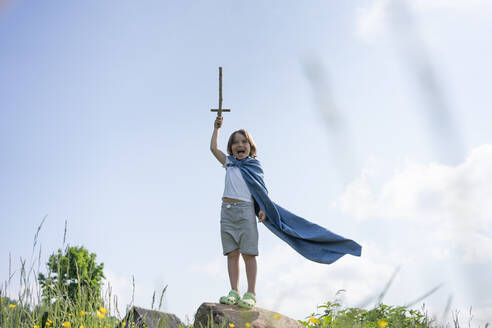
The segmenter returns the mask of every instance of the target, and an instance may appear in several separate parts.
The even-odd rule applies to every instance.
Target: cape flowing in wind
[[[263,178],[263,172],[260,163],[257,159],[251,157],[241,160],[229,155],[230,162],[226,166],[237,166],[240,170],[243,177],[255,201],[255,211],[257,216],[261,207],[268,218],[263,222],[266,227],[276,235],[283,240],[299,253],[308,259],[316,262],[328,264],[332,263],[348,253],[357,257],[361,255],[361,246],[353,240],[347,239],[292,213],[270,200]]]

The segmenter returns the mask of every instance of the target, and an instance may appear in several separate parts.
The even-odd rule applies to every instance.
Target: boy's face
[[[251,147],[248,141],[244,135],[240,133],[236,133],[233,137],[233,141],[231,145],[232,155],[238,159],[240,160],[244,159],[248,157],[250,153]]]

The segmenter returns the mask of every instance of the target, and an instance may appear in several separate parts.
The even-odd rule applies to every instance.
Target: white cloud
[[[396,20],[395,11],[400,6],[408,7],[414,14],[418,15],[427,13],[431,11],[441,11],[445,17],[451,13],[462,14],[468,12],[477,13],[481,13],[492,10],[492,2],[485,0],[423,0],[401,1],[379,0],[371,0],[368,5],[356,7],[355,26],[355,35],[362,41],[368,43],[373,43],[380,40],[386,36],[386,32],[391,28],[392,19]]]
[[[226,278],[227,274],[224,269],[226,264],[225,265],[225,260],[224,256],[220,256],[222,257],[218,257],[213,260],[209,262],[203,263],[196,263],[192,264],[191,269],[194,272],[201,272],[213,277],[222,278]]]
[[[358,7],[356,10],[356,35],[362,40],[369,43],[373,42],[383,34],[386,28],[387,21],[386,23],[388,8],[388,0],[374,0],[369,7]]]
[[[486,0],[415,0],[413,1],[408,1],[408,4],[413,6],[416,10],[420,10],[422,11],[427,10],[444,9],[448,9],[456,11],[461,10],[474,10],[486,8],[490,8],[490,1]]]
[[[490,224],[492,217],[492,145],[484,145],[474,150],[465,162],[455,167],[450,167],[438,164],[411,164],[402,170],[395,173],[382,187],[379,191],[374,190],[370,182],[370,171],[364,171],[361,177],[348,186],[345,193],[339,198],[337,204],[343,211],[355,216],[360,220],[379,219],[394,221],[405,221],[425,231],[428,239],[438,242],[439,246],[432,251],[439,259],[449,254],[449,249],[453,244],[465,260],[475,262],[492,261],[492,242],[490,231]]]
[[[347,305],[353,306],[374,298],[391,276],[395,269],[400,263],[400,257],[396,250],[386,253],[375,244],[368,242],[361,242],[364,246],[363,256],[359,258],[348,255],[331,265],[324,265],[312,262],[305,259],[286,246],[282,245],[265,254],[261,260],[263,276],[259,282],[259,290],[269,291],[269,297],[261,299],[261,306],[277,309],[282,312],[296,314],[299,318],[312,312],[319,302],[333,301],[338,290],[345,290],[344,300]]]

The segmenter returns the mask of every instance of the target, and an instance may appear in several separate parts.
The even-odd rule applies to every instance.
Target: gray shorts
[[[232,251],[239,248],[240,252],[239,253],[258,256],[258,234],[254,204],[251,202],[239,202],[229,203],[223,202],[221,208],[221,238],[223,250],[223,254],[226,255]]]

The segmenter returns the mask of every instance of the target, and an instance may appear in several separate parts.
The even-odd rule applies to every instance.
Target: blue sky
[[[0,280],[7,280],[9,252],[15,263],[31,255],[33,236],[44,215],[48,215],[40,234],[43,264],[51,253],[63,246],[64,221],[68,222],[68,244],[82,245],[97,254],[123,305],[130,301],[132,274],[137,284],[135,303],[150,307],[152,292],[168,285],[165,309],[182,317],[191,316],[202,302],[215,301],[228,290],[225,260],[221,254],[218,218],[225,173],[208,149],[215,115],[209,111],[218,101],[218,65],[224,68],[224,106],[233,109],[225,117],[219,144],[223,150],[231,131],[246,128],[256,141],[270,194],[277,204],[364,245],[362,258],[345,257],[329,266],[307,262],[261,226],[257,305],[299,318],[312,312],[317,304],[334,298],[337,290],[345,289],[346,304],[357,305],[380,291],[396,268],[402,266],[384,301],[393,304],[406,304],[442,282],[444,287],[424,301],[440,317],[450,294],[455,308],[474,308],[476,320],[491,320],[492,298],[483,291],[490,287],[492,237],[489,198],[491,191],[491,117],[489,92],[492,46],[490,33],[492,6],[485,1],[439,0],[390,3],[386,0],[297,2],[157,1],[7,1],[0,5],[0,183],[0,222],[4,232],[0,241]]]

